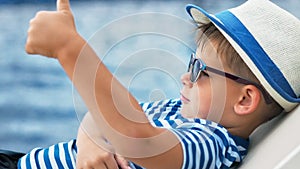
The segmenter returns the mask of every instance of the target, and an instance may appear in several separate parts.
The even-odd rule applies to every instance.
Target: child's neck
[[[254,130],[242,130],[238,128],[227,128],[227,129],[229,132],[231,134],[235,136],[236,136],[240,137],[244,139],[248,139],[250,135],[253,131]]]

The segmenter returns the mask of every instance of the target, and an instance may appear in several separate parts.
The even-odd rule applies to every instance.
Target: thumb
[[[70,6],[69,0],[57,0],[57,11],[63,11],[61,12],[67,11],[67,12],[71,11]]]

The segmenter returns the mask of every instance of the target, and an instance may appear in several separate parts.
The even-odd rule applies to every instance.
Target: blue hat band
[[[234,14],[227,10],[215,15],[219,20],[219,22],[215,17],[208,16],[212,22],[213,22],[230,36],[246,53],[260,71],[264,77],[273,88],[283,97],[289,101],[294,102],[299,102],[300,100],[296,95],[288,82],[282,73],[274,63],[268,56],[267,54],[252,35],[248,30]],[[277,78],[271,78],[275,76]]]

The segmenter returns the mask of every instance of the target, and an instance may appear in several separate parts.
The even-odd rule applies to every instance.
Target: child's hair
[[[258,80],[249,68],[236,51],[228,41],[216,27],[215,25],[210,22],[210,23],[207,24],[197,23],[198,27],[197,46],[202,49],[209,43],[212,43],[214,46],[215,51],[216,49],[217,54],[223,62],[226,62],[224,64],[229,67],[232,72],[236,75],[257,83],[260,84],[259,80]],[[267,112],[261,113],[265,115],[265,121],[267,121],[272,118],[276,116],[283,111],[283,109],[271,96],[272,102],[270,105],[265,104],[268,108],[268,114]]]

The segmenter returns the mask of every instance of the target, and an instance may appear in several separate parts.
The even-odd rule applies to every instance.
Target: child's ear
[[[234,112],[240,115],[244,115],[249,114],[255,111],[257,108],[260,102],[261,96],[259,89],[253,85],[245,85],[242,89],[241,93],[237,101],[234,105]]]

